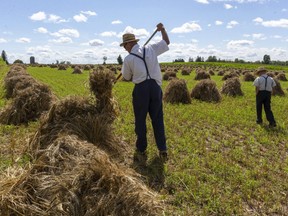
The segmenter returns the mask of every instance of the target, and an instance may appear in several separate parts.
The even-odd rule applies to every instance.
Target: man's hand
[[[162,23],[158,23],[156,27],[157,27],[157,31],[161,31],[162,37],[162,39],[166,41],[167,45],[171,44],[170,43],[170,41],[167,33],[165,29],[163,24]]]
[[[157,31],[160,31],[165,30],[164,25],[161,23],[157,24],[156,28],[157,26]]]

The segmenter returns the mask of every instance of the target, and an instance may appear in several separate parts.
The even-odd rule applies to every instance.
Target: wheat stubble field
[[[136,211],[134,206],[129,206],[129,195],[135,200],[139,199],[141,210],[140,214],[145,215],[288,215],[288,117],[287,113],[288,105],[288,81],[280,81],[285,96],[272,96],[272,109],[277,122],[277,128],[269,128],[265,116],[263,125],[256,125],[255,92],[251,81],[244,81],[244,71],[254,71],[259,65],[232,64],[228,65],[214,64],[190,64],[161,64],[163,74],[167,71],[174,71],[178,79],[185,79],[189,93],[201,80],[195,80],[196,73],[200,68],[210,74],[210,79],[214,81],[219,92],[225,81],[223,77],[233,71],[238,73],[243,95],[234,97],[220,93],[222,99],[218,102],[207,102],[192,98],[189,104],[164,102],[164,115],[169,156],[168,162],[162,165],[159,161],[149,118],[147,118],[148,134],[148,161],[145,167],[134,165],[132,158],[135,140],[134,129],[134,120],[131,99],[133,84],[128,82],[118,81],[112,88],[113,101],[117,108],[116,116],[109,128],[110,132],[105,132],[104,142],[109,142],[111,136],[127,149],[121,154],[121,158],[113,159],[105,158],[106,165],[101,164],[102,169],[107,168],[108,172],[100,172],[95,168],[81,176],[81,181],[77,178],[79,186],[74,192],[81,200],[67,199],[49,208],[47,202],[39,203],[30,212],[40,212],[44,209],[48,212],[55,208],[64,215],[75,212],[85,215],[92,206],[77,203],[89,203],[100,194],[92,191],[106,182],[110,186],[101,187],[101,197],[105,200],[108,195],[117,201],[111,203],[110,212],[102,209],[109,208],[104,204],[98,207],[98,212],[90,210],[90,215],[133,215]],[[16,197],[23,179],[28,179],[35,162],[27,152],[29,148],[29,143],[41,125],[40,119],[23,124],[15,125],[1,124],[0,156],[1,182],[0,186],[2,215],[13,212],[15,216],[22,213],[10,209],[14,201],[21,202]],[[59,101],[64,100],[68,97],[84,97],[91,98],[93,94],[89,91],[89,75],[92,70],[85,70],[80,74],[72,74],[73,69],[60,70],[46,66],[27,66],[26,71],[36,80],[47,85],[55,96],[55,100]],[[0,70],[1,82],[1,95],[0,104],[2,111],[10,102],[5,98],[4,79],[10,68],[1,62]],[[76,164],[82,164],[77,157],[85,158],[81,152],[67,158],[62,152],[61,157]],[[87,153],[86,146],[72,137],[68,142],[84,147],[86,154],[105,154],[98,151]],[[277,74],[280,70],[287,76],[287,68],[269,66],[268,70]],[[89,177],[89,185],[94,185],[86,198],[79,195],[87,190],[88,186],[82,183],[88,180],[84,178]],[[62,192],[54,181],[55,190],[53,197],[60,197]],[[122,183],[111,178],[104,178],[109,172],[120,178]],[[172,80],[163,80],[163,93]],[[65,185],[66,189],[72,186],[76,179],[69,181],[69,186]],[[123,178],[131,174],[124,169],[131,170],[132,175],[124,181]],[[25,205],[32,201],[23,198]],[[70,168],[71,173],[81,172]],[[130,189],[131,185],[135,186],[135,191]],[[126,192],[128,197],[121,199]],[[31,181],[30,187],[36,189]],[[183,70],[189,70],[184,76]],[[97,178],[92,174],[97,171]],[[77,204],[83,209],[76,209]],[[111,165],[110,160],[116,162]],[[61,172],[60,165],[57,172]],[[218,72],[225,71],[224,75]],[[77,106],[81,106],[80,100]]]

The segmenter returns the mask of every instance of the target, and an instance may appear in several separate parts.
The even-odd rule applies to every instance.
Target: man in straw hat
[[[259,67],[256,72],[257,77],[254,81],[253,85],[256,87],[256,102],[257,120],[257,124],[262,124],[263,120],[262,119],[262,105],[264,105],[265,115],[266,113],[266,118],[269,122],[269,126],[272,127],[276,127],[276,121],[275,121],[273,113],[271,109],[271,94],[273,89],[276,85],[276,84],[272,77],[271,77],[266,74],[267,70],[263,67]]]
[[[133,107],[135,119],[135,132],[137,136],[136,145],[136,150],[134,156],[134,160],[140,162],[146,161],[147,157],[146,148],[147,150],[147,139],[146,135],[147,131],[146,124],[146,117],[148,112],[151,119],[156,143],[159,151],[159,157],[164,161],[168,159],[164,124],[162,102],[162,95],[163,95],[161,87],[162,81],[162,76],[157,57],[161,54],[169,50],[168,46],[170,43],[168,35],[162,23],[158,23],[157,26],[157,31],[160,31],[162,36],[162,40],[153,44],[145,46],[141,46],[137,43],[140,39],[136,39],[134,34],[127,33],[122,36],[123,41],[121,44],[129,54],[125,57],[121,71],[122,75],[125,80],[131,81],[135,84],[132,95],[133,99]]]

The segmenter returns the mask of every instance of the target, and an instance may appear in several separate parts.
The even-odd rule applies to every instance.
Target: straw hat
[[[257,75],[261,73],[266,73],[267,71],[267,69],[263,67],[259,67],[256,72]]]
[[[123,42],[119,45],[122,46],[126,43],[131,42],[137,41],[136,42],[140,41],[138,40],[140,39],[136,39],[134,34],[130,33],[126,33],[122,36]]]

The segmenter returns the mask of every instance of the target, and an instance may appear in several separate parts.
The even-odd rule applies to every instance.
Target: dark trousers
[[[276,123],[274,117],[273,113],[271,109],[271,92],[267,91],[259,91],[257,95],[256,96],[256,101],[257,119],[257,123],[262,123],[262,106],[264,106],[264,110],[266,115],[266,119],[268,120],[270,124],[274,124]]]
[[[146,121],[147,114],[148,112],[152,122],[154,136],[156,141],[157,147],[159,151],[163,151],[167,150],[166,143],[163,115],[162,96],[163,95],[161,87],[157,84],[155,80],[149,79],[139,84],[136,84],[133,91],[133,106],[135,118],[135,132],[137,136],[136,147],[138,151],[143,152],[147,149],[147,141],[146,132],[147,134]]]

